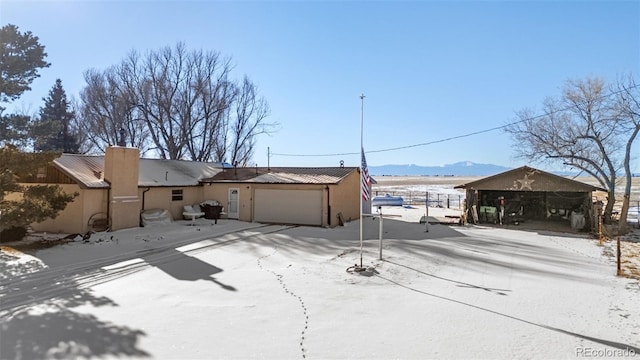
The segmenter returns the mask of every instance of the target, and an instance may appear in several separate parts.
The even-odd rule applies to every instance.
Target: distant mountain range
[[[463,161],[455,163],[438,166],[420,166],[415,164],[371,166],[367,167],[371,176],[489,176],[504,172],[512,169],[512,168],[491,164],[480,164],[468,161]],[[577,176],[582,173],[575,171],[564,171],[544,170],[560,176]],[[640,175],[633,172],[632,177],[639,177]],[[619,174],[619,176],[624,176],[624,174]]]
[[[485,176],[497,174],[511,169],[512,168],[490,164],[480,164],[466,161],[448,164],[441,166],[421,166],[412,164],[404,165],[394,165],[368,166],[369,174],[373,176],[381,176],[385,175],[390,176],[475,176]]]

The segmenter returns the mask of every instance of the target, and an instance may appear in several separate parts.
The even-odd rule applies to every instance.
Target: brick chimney
[[[111,146],[106,149],[104,163],[104,179],[110,184],[109,199],[109,216],[111,220],[111,230],[116,230],[135,227],[139,227],[140,201],[138,194],[139,164],[139,152],[138,148],[118,147]]]

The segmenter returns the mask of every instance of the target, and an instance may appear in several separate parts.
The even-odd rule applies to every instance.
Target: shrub
[[[8,242],[19,241],[23,239],[27,232],[27,229],[24,227],[10,227],[12,228],[5,229],[1,231],[0,232],[0,243],[3,242]]]

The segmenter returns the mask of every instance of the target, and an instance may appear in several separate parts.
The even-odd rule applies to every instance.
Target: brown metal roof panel
[[[320,174],[316,175],[304,174],[300,174],[279,172],[277,173],[271,173],[258,176],[250,180],[250,182],[261,183],[278,183],[301,184],[331,184],[338,183],[341,179],[340,177]]]
[[[94,156],[70,154],[62,154],[61,156],[53,160],[53,164],[64,173],[82,186],[89,188],[108,188],[109,184],[104,179],[104,157],[100,156]]]

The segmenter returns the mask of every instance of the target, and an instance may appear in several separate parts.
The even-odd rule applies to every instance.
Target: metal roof
[[[200,180],[214,176],[222,171],[222,164],[179,160],[149,159],[140,159],[139,186],[149,187],[160,186],[194,186],[199,185]]]
[[[460,188],[480,190],[513,191],[540,191],[545,192],[554,191],[577,192],[606,191],[605,189],[557,175],[526,166],[518,168],[487,177],[468,183],[456,186],[454,188]]]
[[[79,183],[84,187],[91,188],[109,188],[109,183],[104,180],[104,156],[98,156],[76,155],[70,154],[62,154],[61,156],[53,160],[54,165],[68,176]]]
[[[218,163],[209,163],[179,160],[149,159],[140,159],[139,166],[139,175],[138,186],[143,187],[178,186],[194,186],[199,185],[201,179],[212,177],[222,171],[222,165]],[[89,188],[109,188],[109,183],[104,180],[104,156],[93,156],[70,154],[63,154],[53,161],[54,165],[82,186]]]
[[[210,183],[236,182],[249,183],[288,184],[336,184],[358,168],[354,167],[281,167],[274,168],[258,167],[252,168],[235,168],[227,169],[210,178],[204,179],[201,182]]]

